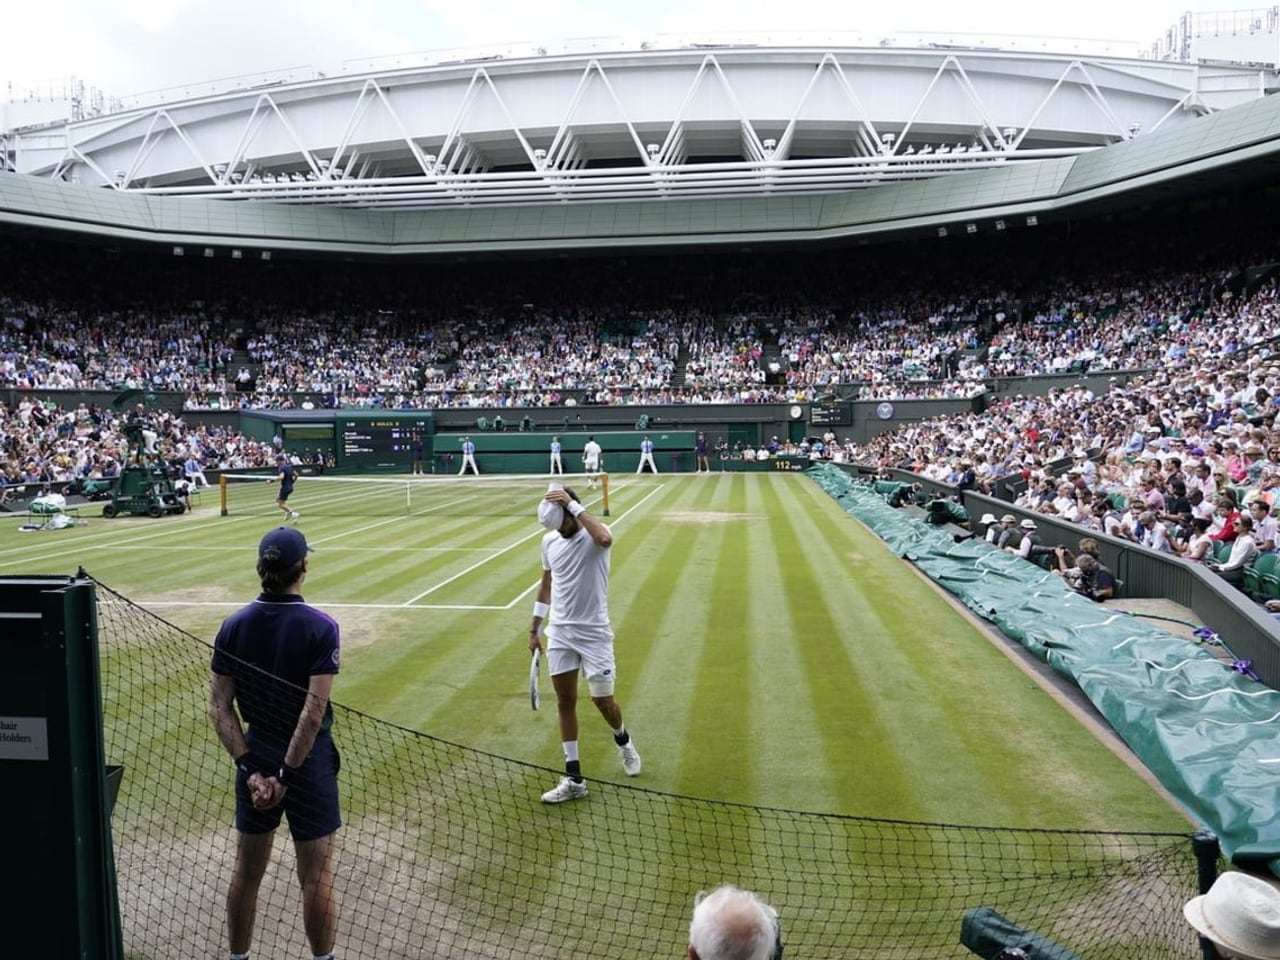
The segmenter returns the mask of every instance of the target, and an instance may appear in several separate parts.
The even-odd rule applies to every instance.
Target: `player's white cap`
[[[539,502],[538,513],[538,519],[542,526],[551,531],[558,531],[563,522],[564,516],[563,507],[556,503],[543,500]],[[548,492],[563,490],[563,485],[554,481],[549,484]]]

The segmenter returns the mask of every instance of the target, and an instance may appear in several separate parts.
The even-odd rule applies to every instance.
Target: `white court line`
[[[422,598],[481,567],[488,562],[505,554],[517,547],[536,537],[541,538],[546,531],[538,530],[525,536],[448,578],[436,584],[405,602],[405,606],[413,605]],[[645,503],[650,497],[663,490],[663,486],[659,484],[625,512],[611,522],[616,523],[621,522],[625,517]],[[540,580],[519,594],[502,609],[509,609],[538,587]],[[597,497],[592,503],[600,502]]]
[[[509,605],[422,604],[407,606],[402,603],[358,603],[325,601],[321,600],[308,604],[325,609],[380,610],[419,610],[423,611],[446,610],[481,611],[502,611],[509,609]],[[136,601],[137,605],[145,608],[162,607],[239,608],[246,606],[243,601],[183,601],[164,599],[141,599]]]
[[[181,519],[173,518],[162,529],[122,538],[118,529],[111,531],[83,536],[63,544],[58,548],[32,554],[28,546],[17,546],[0,550],[0,557],[21,553],[22,557],[12,560],[0,560],[0,569],[37,562],[42,562],[70,556],[83,556],[86,550],[126,548],[147,544],[154,539],[172,536],[191,536],[191,523],[202,524],[206,522],[227,523],[254,523],[271,518],[269,514],[245,514],[225,517],[185,515]],[[321,538],[308,541],[313,544],[329,543],[342,537],[364,532],[390,523],[398,523],[404,521],[405,516],[396,516]],[[415,516],[425,515],[433,510],[458,503],[454,501],[447,505],[425,509]],[[198,549],[208,551],[209,547],[188,545],[185,549]],[[470,551],[481,552],[484,548],[464,548]],[[120,518],[119,523],[131,523],[129,518]],[[179,546],[159,549],[184,549]],[[232,547],[219,549],[244,550]]]
[[[479,547],[425,547],[403,546],[371,547],[351,546],[333,546],[326,549],[326,553],[368,552],[383,553],[394,552],[439,553],[480,553],[487,552],[489,548]],[[200,553],[219,552],[233,552],[243,554],[247,548],[243,546],[199,546]],[[139,545],[136,549],[145,549],[158,552],[169,551],[184,551],[189,552],[194,548],[190,545],[176,546]],[[112,549],[135,549],[127,545],[122,547],[117,544],[112,545]],[[308,543],[322,542],[316,539]],[[325,542],[334,539],[330,536]]]
[[[18,565],[22,565],[74,555],[83,555],[87,549],[99,549],[103,546],[110,548],[125,545],[139,544],[159,538],[179,535],[190,536],[191,528],[184,522],[179,521],[180,525],[176,524],[157,531],[128,538],[122,540],[117,533],[87,536],[66,543],[65,548],[34,555],[29,553],[14,560],[0,561],[0,568]],[[248,517],[220,518],[218,519],[233,522],[241,522],[250,521],[257,518]],[[18,552],[21,548],[1,551],[0,554]],[[99,543],[104,540],[111,541],[105,544]],[[197,546],[188,549],[204,549]]]
[[[507,611],[539,587],[540,579],[509,602],[501,605],[421,604],[416,601],[542,533],[535,531],[493,554],[485,548],[419,548],[425,551],[485,552],[491,554],[457,574],[437,584],[410,600],[399,603],[377,604],[316,601],[316,606],[352,609],[403,609],[411,607],[427,610]],[[158,538],[178,535],[189,536],[191,532],[190,522],[253,522],[263,520],[262,516],[255,514],[236,516],[188,517],[163,529],[121,540],[116,532],[89,535],[67,544],[65,548],[33,556],[28,554],[16,560],[0,561],[0,568],[84,553],[85,545],[106,540],[111,548],[148,545],[150,549],[158,549],[147,542]],[[137,600],[138,605],[146,607],[242,607],[242,602]],[[325,543],[392,523],[401,523],[406,517],[398,516],[308,541],[314,544]],[[611,523],[618,523],[665,487],[658,482],[642,499],[616,518],[610,518]],[[335,547],[342,551],[374,550],[379,548],[349,547]],[[625,481],[618,484],[619,488],[648,484]],[[216,549],[240,552],[244,548],[224,547]],[[165,550],[193,549],[175,546],[157,548]],[[15,552],[24,548],[14,548],[0,553]],[[204,546],[197,548],[203,551],[212,549]],[[588,503],[599,503],[598,497]]]

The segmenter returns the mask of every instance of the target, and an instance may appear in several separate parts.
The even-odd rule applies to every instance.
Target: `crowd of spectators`
[[[842,254],[570,261],[552,275],[543,264],[502,269],[475,263],[414,273],[371,265],[348,268],[297,264],[235,276],[231,264],[187,266],[154,260],[133,265],[54,248],[4,246],[10,268],[0,289],[0,387],[22,391],[142,389],[186,394],[183,416],[165,414],[158,425],[175,457],[233,469],[269,462],[270,450],[235,436],[184,424],[202,410],[341,406],[415,408],[791,402],[838,394],[873,399],[968,397],[998,387],[997,377],[1146,369],[1144,380],[1119,375],[1099,397],[1082,385],[1037,398],[999,394],[982,410],[915,424],[860,445],[823,438],[822,456],[903,467],[941,481],[990,489],[1005,476],[1021,479],[1023,505],[1094,526],[1102,495],[1110,502],[1177,497],[1171,482],[1207,463],[1221,490],[1232,443],[1262,449],[1261,465],[1280,444],[1270,431],[1280,376],[1269,351],[1279,300],[1275,279],[1245,284],[1243,266],[1267,262],[1269,233],[1239,229],[1194,247],[1149,226],[1130,235],[1106,234],[1114,249],[1080,260],[1086,237],[1019,247],[1017,270],[989,247],[954,248],[945,266],[933,262],[939,248],[921,244],[870,255],[855,274]],[[68,410],[28,400],[0,416],[5,478],[109,472],[126,453],[112,409]],[[1173,550],[1187,550],[1191,527],[1154,508]],[[1050,463],[1078,460],[1081,477],[1055,475]],[[1165,542],[1136,517],[1122,529]],[[1269,498],[1270,465],[1250,481]]]
[[[1192,323],[1166,324],[1165,337],[1149,328],[1144,332],[1161,358],[1144,374],[1127,381],[1113,376],[1108,388],[1096,394],[1084,384],[1054,389],[1044,396],[1005,396],[979,412],[937,418],[882,435],[862,446],[849,445],[849,454],[860,462],[908,470],[935,481],[991,494],[1012,491],[1021,509],[1078,525],[1085,536],[1097,531],[1211,566],[1234,583],[1243,580],[1243,568],[1257,552],[1274,552],[1278,541],[1272,510],[1280,506],[1280,344],[1273,340],[1280,312],[1280,289],[1272,280],[1245,298],[1223,294]]]
[[[124,413],[109,406],[82,403],[66,409],[55,402],[24,397],[12,409],[0,401],[0,490],[32,492],[46,485],[66,485],[115,477],[137,452],[125,430],[131,416],[138,416],[149,434],[154,433],[154,461],[169,464],[175,477],[196,477],[211,469],[236,470],[272,465],[277,451],[275,443],[254,441],[229,428],[188,425],[182,416],[160,409]]]
[[[187,410],[342,406],[412,408],[804,402],[836,392],[868,399],[973,397],[997,377],[1181,365],[1226,352],[1256,337],[1265,321],[1232,301],[1227,279],[1242,264],[1235,244],[1225,241],[1176,259],[1158,243],[1132,241],[1121,256],[1078,262],[1076,246],[1054,242],[1022,250],[1017,271],[990,249],[952,248],[945,270],[932,263],[940,248],[920,245],[864,254],[863,270],[850,270],[846,255],[813,253],[763,258],[714,256],[526,265],[435,267],[414,272],[374,266],[201,264],[196,273],[182,263],[99,264],[86,253],[59,255],[14,244],[3,250],[12,268],[0,290],[0,387],[34,391],[139,389],[183,393]]]

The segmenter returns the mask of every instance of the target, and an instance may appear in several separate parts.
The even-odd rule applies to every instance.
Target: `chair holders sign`
[[[10,717],[0,716],[0,760],[23,760],[48,761],[49,755],[47,720],[43,717]]]

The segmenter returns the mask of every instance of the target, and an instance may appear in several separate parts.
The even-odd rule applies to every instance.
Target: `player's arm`
[[[207,713],[220,741],[232,758],[238,762],[249,752],[244,736],[241,719],[234,705],[235,689],[235,681],[232,676],[213,673],[211,677]]]
[[[300,767],[309,755],[319,732],[327,710],[335,674],[326,673],[310,675],[307,697],[283,760],[285,767],[290,768]]]
[[[578,522],[588,533],[596,544],[603,549],[609,548],[612,543],[612,536],[609,528],[593,516],[584,507],[575,513],[575,517]]]
[[[529,651],[542,650],[541,637],[541,629],[546,615],[538,611],[548,611],[551,595],[552,573],[544,568],[535,601],[535,612],[532,619],[529,634]]]

